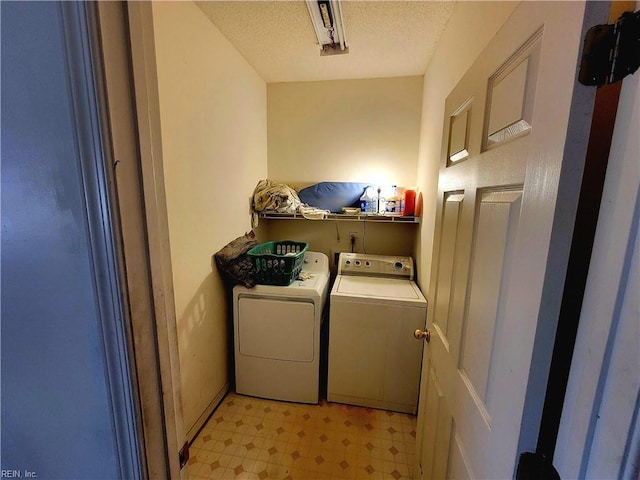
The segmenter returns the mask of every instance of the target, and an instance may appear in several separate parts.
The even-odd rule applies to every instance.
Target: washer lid
[[[426,304],[426,300],[417,285],[413,281],[396,279],[374,277],[338,275],[332,291],[332,296],[341,297],[348,297],[364,299],[370,301],[375,299],[393,301],[400,303],[409,303]]]

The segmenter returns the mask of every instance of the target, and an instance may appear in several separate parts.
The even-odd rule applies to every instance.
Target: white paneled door
[[[546,307],[541,302],[550,257],[560,254],[550,246],[573,89],[585,6],[579,2],[522,2],[447,98],[440,174],[429,315],[431,337],[423,362],[423,380],[427,385],[425,397],[421,399],[421,418],[425,425],[421,464],[424,478],[512,478],[517,460],[525,400],[537,325]],[[542,402],[545,390],[538,392]]]

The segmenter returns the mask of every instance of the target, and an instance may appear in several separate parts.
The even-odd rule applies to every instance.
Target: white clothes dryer
[[[257,285],[250,289],[243,286],[233,287],[233,298],[235,369],[236,389],[237,393],[272,399],[305,403],[318,403],[319,397],[320,340],[322,319],[328,293],[329,279],[328,256],[318,252],[306,252],[300,277],[306,280],[296,280],[288,286]]]
[[[330,303],[328,377],[327,400],[331,401],[415,414],[417,410],[423,346],[424,341],[415,341],[414,330],[426,328],[427,302],[414,280],[413,258],[349,253],[341,253],[339,258],[338,275],[331,292]]]

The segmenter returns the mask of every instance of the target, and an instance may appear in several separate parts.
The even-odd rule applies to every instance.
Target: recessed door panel
[[[469,139],[471,116],[470,110],[472,103],[472,99],[467,100],[451,115],[450,122],[449,147],[447,165],[451,165],[466,159],[469,155]]]
[[[454,265],[460,214],[464,194],[457,192],[446,194],[443,206],[439,244],[440,255],[438,257],[437,284],[433,320],[433,325],[440,330],[440,334],[444,342],[448,345],[448,324],[451,296],[453,284]]]
[[[238,334],[240,354],[248,356],[279,360],[302,362],[312,362],[314,358],[315,310],[314,303],[262,298],[242,297],[238,301]]]
[[[520,212],[521,191],[503,191],[501,192],[483,192],[480,197],[477,215],[475,237],[473,242],[472,259],[468,304],[464,321],[460,365],[461,374],[466,376],[475,393],[487,410],[493,346],[496,330],[501,331],[503,324],[504,300],[509,293],[510,254],[513,250]]]
[[[448,479],[465,480],[469,480],[475,477],[472,472],[465,455],[462,440],[456,433],[455,421],[451,429],[450,443],[449,460],[448,471],[446,477]]]
[[[484,141],[486,149],[529,132],[532,127],[533,109],[538,68],[542,30],[539,30],[536,34],[508,59],[489,80],[488,85],[486,117],[485,124],[487,125]]]

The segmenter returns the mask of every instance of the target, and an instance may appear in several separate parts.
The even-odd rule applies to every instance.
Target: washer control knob
[[[355,263],[356,266],[360,266],[361,265],[361,261],[360,260],[356,260]]]
[[[403,263],[399,261],[398,261],[394,263],[394,268],[397,270],[402,270],[403,266]]]
[[[346,267],[347,266],[351,265],[351,261],[350,260],[346,260],[345,263]]]

